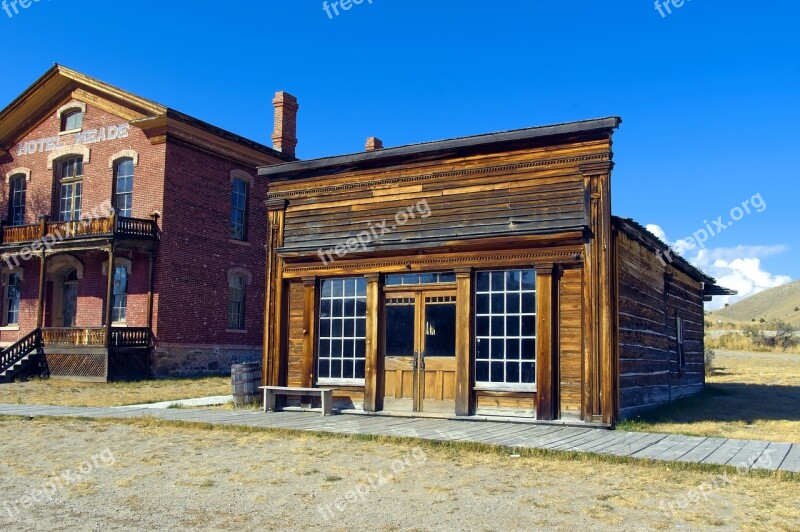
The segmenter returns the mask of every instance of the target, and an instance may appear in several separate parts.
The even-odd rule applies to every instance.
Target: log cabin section
[[[636,271],[622,276],[616,269],[628,241],[615,236],[611,213],[612,134],[622,120],[613,117],[365,152],[261,168],[258,173],[269,178],[264,364],[264,384],[287,386],[336,386],[335,403],[341,409],[463,416],[513,416],[537,420],[612,425],[630,402],[661,400],[663,393],[636,392],[627,379],[620,404],[619,286],[628,287]],[[703,284],[714,282],[687,265],[682,277],[676,274],[668,314],[686,301],[693,305],[685,318],[691,325],[691,373],[669,385],[687,393],[694,390],[698,347],[702,352],[702,314]],[[310,406],[311,400],[298,395],[287,399],[287,406]],[[634,373],[625,365],[626,379]],[[658,334],[669,335],[666,325]]]

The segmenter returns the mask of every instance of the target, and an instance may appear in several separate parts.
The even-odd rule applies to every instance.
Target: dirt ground
[[[613,464],[591,459],[516,457],[470,450],[301,435],[168,426],[152,421],[124,422],[41,419],[27,420],[0,418],[0,528],[8,530],[154,530],[158,529],[241,530],[252,528],[272,530],[576,530],[609,528],[624,530],[717,528],[724,530],[797,530],[800,526],[800,481],[693,471],[673,471],[666,465]]]
[[[649,413],[644,414],[638,422],[622,424],[621,428],[628,430],[642,430],[652,432],[677,433],[701,436],[767,440],[782,442],[800,443],[800,355],[725,351],[719,350],[713,365],[714,373],[706,379],[708,385],[703,395],[678,401]]]

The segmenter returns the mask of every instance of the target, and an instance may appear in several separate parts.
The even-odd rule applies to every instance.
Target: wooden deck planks
[[[435,441],[470,441],[512,448],[526,447],[565,451],[586,452],[664,461],[678,461],[723,465],[751,467],[755,469],[781,470],[796,473],[800,472],[800,444],[694,437],[675,435],[606,431],[594,428],[552,425],[515,424],[502,421],[479,421],[356,415],[321,416],[306,412],[283,412],[273,413],[188,409],[142,409],[61,407],[28,405],[0,405],[0,415],[35,417],[150,418],[200,423],[350,434],[367,434],[417,438]]]

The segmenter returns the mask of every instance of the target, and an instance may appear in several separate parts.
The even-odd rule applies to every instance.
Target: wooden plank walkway
[[[501,421],[440,419],[367,415],[339,415],[322,417],[318,413],[296,412],[265,413],[258,411],[237,411],[194,409],[103,408],[64,407],[29,405],[0,405],[0,415],[40,417],[74,417],[104,419],[156,418],[165,420],[347,434],[358,434],[416,438],[434,441],[474,442],[511,448],[533,448],[609,455],[659,461],[678,461],[696,463],[726,465],[747,469],[777,470],[800,473],[800,444],[626,432],[584,427],[521,423]]]

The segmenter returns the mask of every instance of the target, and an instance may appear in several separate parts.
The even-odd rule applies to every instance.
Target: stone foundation
[[[231,372],[231,366],[235,364],[254,362],[262,363],[262,346],[201,346],[159,345],[153,351],[151,358],[151,375],[155,378],[177,378],[219,376],[229,376]]]

